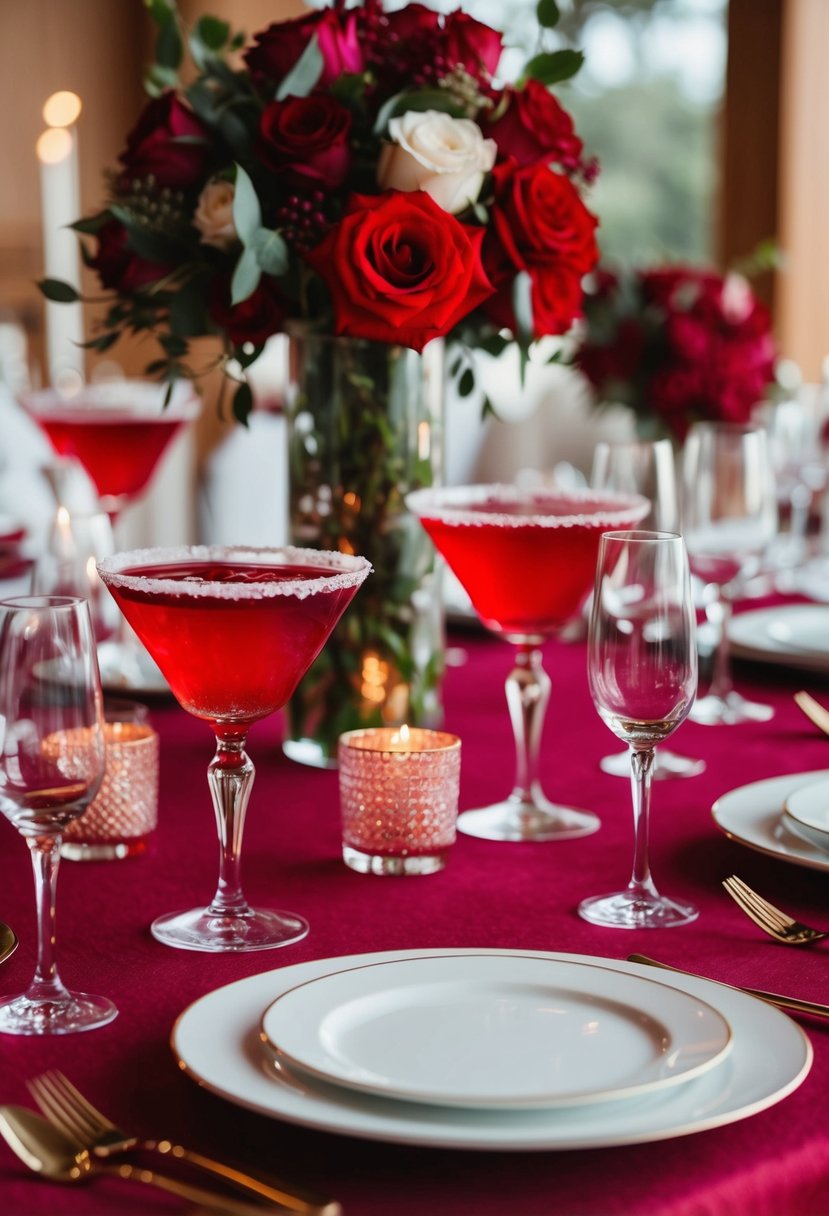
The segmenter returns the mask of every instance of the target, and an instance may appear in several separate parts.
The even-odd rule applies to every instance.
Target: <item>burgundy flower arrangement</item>
[[[741,274],[721,275],[710,269],[679,265],[640,270],[623,276],[604,270],[596,272],[594,288],[585,295],[585,327],[575,355],[575,364],[586,375],[600,404],[624,403],[635,412],[640,433],[650,435],[665,433],[681,441],[695,420],[748,421],[774,380],[776,350],[769,313]]]
[[[233,358],[242,369],[233,409],[243,417],[251,403],[244,373],[267,339],[298,318],[330,332],[421,349],[430,339],[451,334],[496,350],[499,343],[565,333],[582,312],[582,277],[596,265],[595,220],[582,199],[594,172],[568,115],[549,89],[579,68],[583,56],[570,49],[544,50],[531,59],[517,83],[496,84],[502,35],[459,10],[443,16],[418,3],[387,13],[378,0],[347,7],[341,3],[272,25],[248,44],[222,21],[206,16],[186,35],[172,0],[147,0],[158,29],[156,63],[147,77],[152,98],[128,136],[104,209],[74,225],[90,241],[84,257],[112,296],[90,347],[106,351],[124,331],[153,333],[161,350],[146,370],[169,380],[195,374],[186,362],[192,337],[219,335],[223,367]],[[41,288],[51,300],[76,298],[68,286],[48,279]],[[551,28],[559,18],[555,0],[539,0],[539,21]],[[186,86],[178,77],[186,44],[198,71]]]

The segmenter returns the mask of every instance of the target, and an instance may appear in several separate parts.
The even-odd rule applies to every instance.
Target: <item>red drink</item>
[[[647,511],[645,500],[632,498],[626,500],[594,494],[577,496],[551,492],[488,494],[480,499],[455,497],[450,490],[438,506],[427,502],[419,511],[421,522],[467,592],[481,620],[491,631],[511,638],[545,638],[558,630],[576,613],[593,580],[600,537],[603,532],[635,525]]]
[[[125,616],[161,669],[178,701],[188,712],[212,722],[248,724],[273,712],[284,705],[356,591],[358,582],[335,578],[342,570],[334,566],[257,563],[253,561],[195,561],[122,567],[115,583],[103,576]]]

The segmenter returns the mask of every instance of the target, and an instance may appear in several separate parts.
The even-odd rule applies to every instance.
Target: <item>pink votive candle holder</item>
[[[386,875],[431,874],[443,868],[456,835],[460,766],[460,740],[450,733],[403,726],[395,728],[372,728],[345,732],[338,741],[338,764],[343,837],[343,858],[347,866],[359,872]]]

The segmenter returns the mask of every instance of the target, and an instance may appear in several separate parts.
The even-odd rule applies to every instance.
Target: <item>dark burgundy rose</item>
[[[364,67],[364,57],[359,38],[358,10],[324,9],[296,18],[273,24],[255,37],[255,44],[245,52],[244,59],[252,73],[279,82],[288,76],[308,44],[313,34],[316,34],[324,65],[320,85],[327,85],[344,73],[359,73]]]
[[[123,224],[113,219],[105,223],[95,234],[98,245],[95,256],[90,259],[90,266],[95,269],[103,286],[118,293],[128,295],[149,287],[158,282],[171,272],[173,267],[152,262],[140,257],[127,247],[128,234]]]
[[[285,302],[273,277],[263,274],[255,291],[246,299],[235,305],[231,305],[230,276],[220,276],[213,280],[209,294],[208,311],[212,323],[227,335],[235,346],[240,346],[249,342],[256,346],[261,345],[271,336],[283,331],[287,312]]]
[[[127,139],[127,144],[119,159],[123,166],[123,177],[127,179],[142,179],[152,175],[160,186],[176,189],[189,189],[202,184],[208,172],[211,153],[208,132],[198,118],[171,92],[167,92],[146,106]]]
[[[450,70],[458,65],[463,66],[474,78],[485,80],[495,75],[503,48],[501,34],[458,9],[446,15],[441,48]]]
[[[292,96],[267,106],[261,116],[258,150],[264,164],[276,173],[284,173],[288,179],[329,188],[339,187],[346,178],[350,163],[349,137],[351,128],[351,113],[330,95],[319,94],[301,98]]]
[[[576,136],[572,119],[546,86],[530,78],[522,89],[507,88],[501,101],[506,105],[495,122],[484,120],[481,124],[484,135],[495,140],[502,159],[511,158],[522,166],[540,161],[556,163],[569,171],[575,171],[579,167],[583,148],[582,141]]]

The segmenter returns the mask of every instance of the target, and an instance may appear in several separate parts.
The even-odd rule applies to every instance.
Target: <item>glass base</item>
[[[115,841],[87,842],[64,838],[61,844],[60,854],[62,858],[73,861],[96,861],[122,859],[140,856],[147,852],[149,836],[145,836]]]
[[[583,919],[601,926],[628,929],[651,928],[667,928],[690,923],[698,918],[699,912],[693,905],[680,903],[656,894],[650,895],[635,894],[629,890],[619,892],[587,899],[578,906],[578,913]]]
[[[208,952],[248,952],[277,948],[297,942],[308,934],[309,925],[302,917],[288,912],[272,910],[255,910],[235,915],[212,912],[210,908],[199,908],[191,910],[167,914],[156,919],[151,925],[151,934],[160,942],[171,947]]]
[[[403,876],[431,874],[441,871],[445,867],[447,856],[445,852],[427,855],[405,856],[386,856],[367,853],[343,844],[342,854],[345,864],[350,868],[360,873],[368,873],[380,875]]]
[[[706,765],[704,760],[682,756],[662,748],[656,748],[652,775],[654,779],[667,779],[691,777],[699,775],[705,771]],[[631,774],[630,755],[628,750],[603,757],[599,762],[600,769],[609,775],[630,778]]]
[[[106,1025],[118,1015],[117,1007],[107,998],[69,991],[64,999],[33,999],[24,993],[4,999],[0,1004],[0,1033],[27,1035],[66,1034],[89,1030]]]
[[[284,755],[295,762],[313,767],[332,770],[337,768],[337,760],[335,756],[329,756],[318,742],[309,738],[285,740],[282,745]]]
[[[600,826],[600,819],[592,813],[554,804],[546,800],[529,801],[514,795],[502,802],[483,808],[466,811],[460,814],[457,821],[457,830],[467,835],[485,839],[505,841],[551,841],[580,837],[594,833]]]
[[[724,697],[710,694],[696,700],[688,716],[691,721],[703,725],[730,725],[748,722],[763,722],[771,720],[775,713],[771,706],[749,701],[733,690]]]

